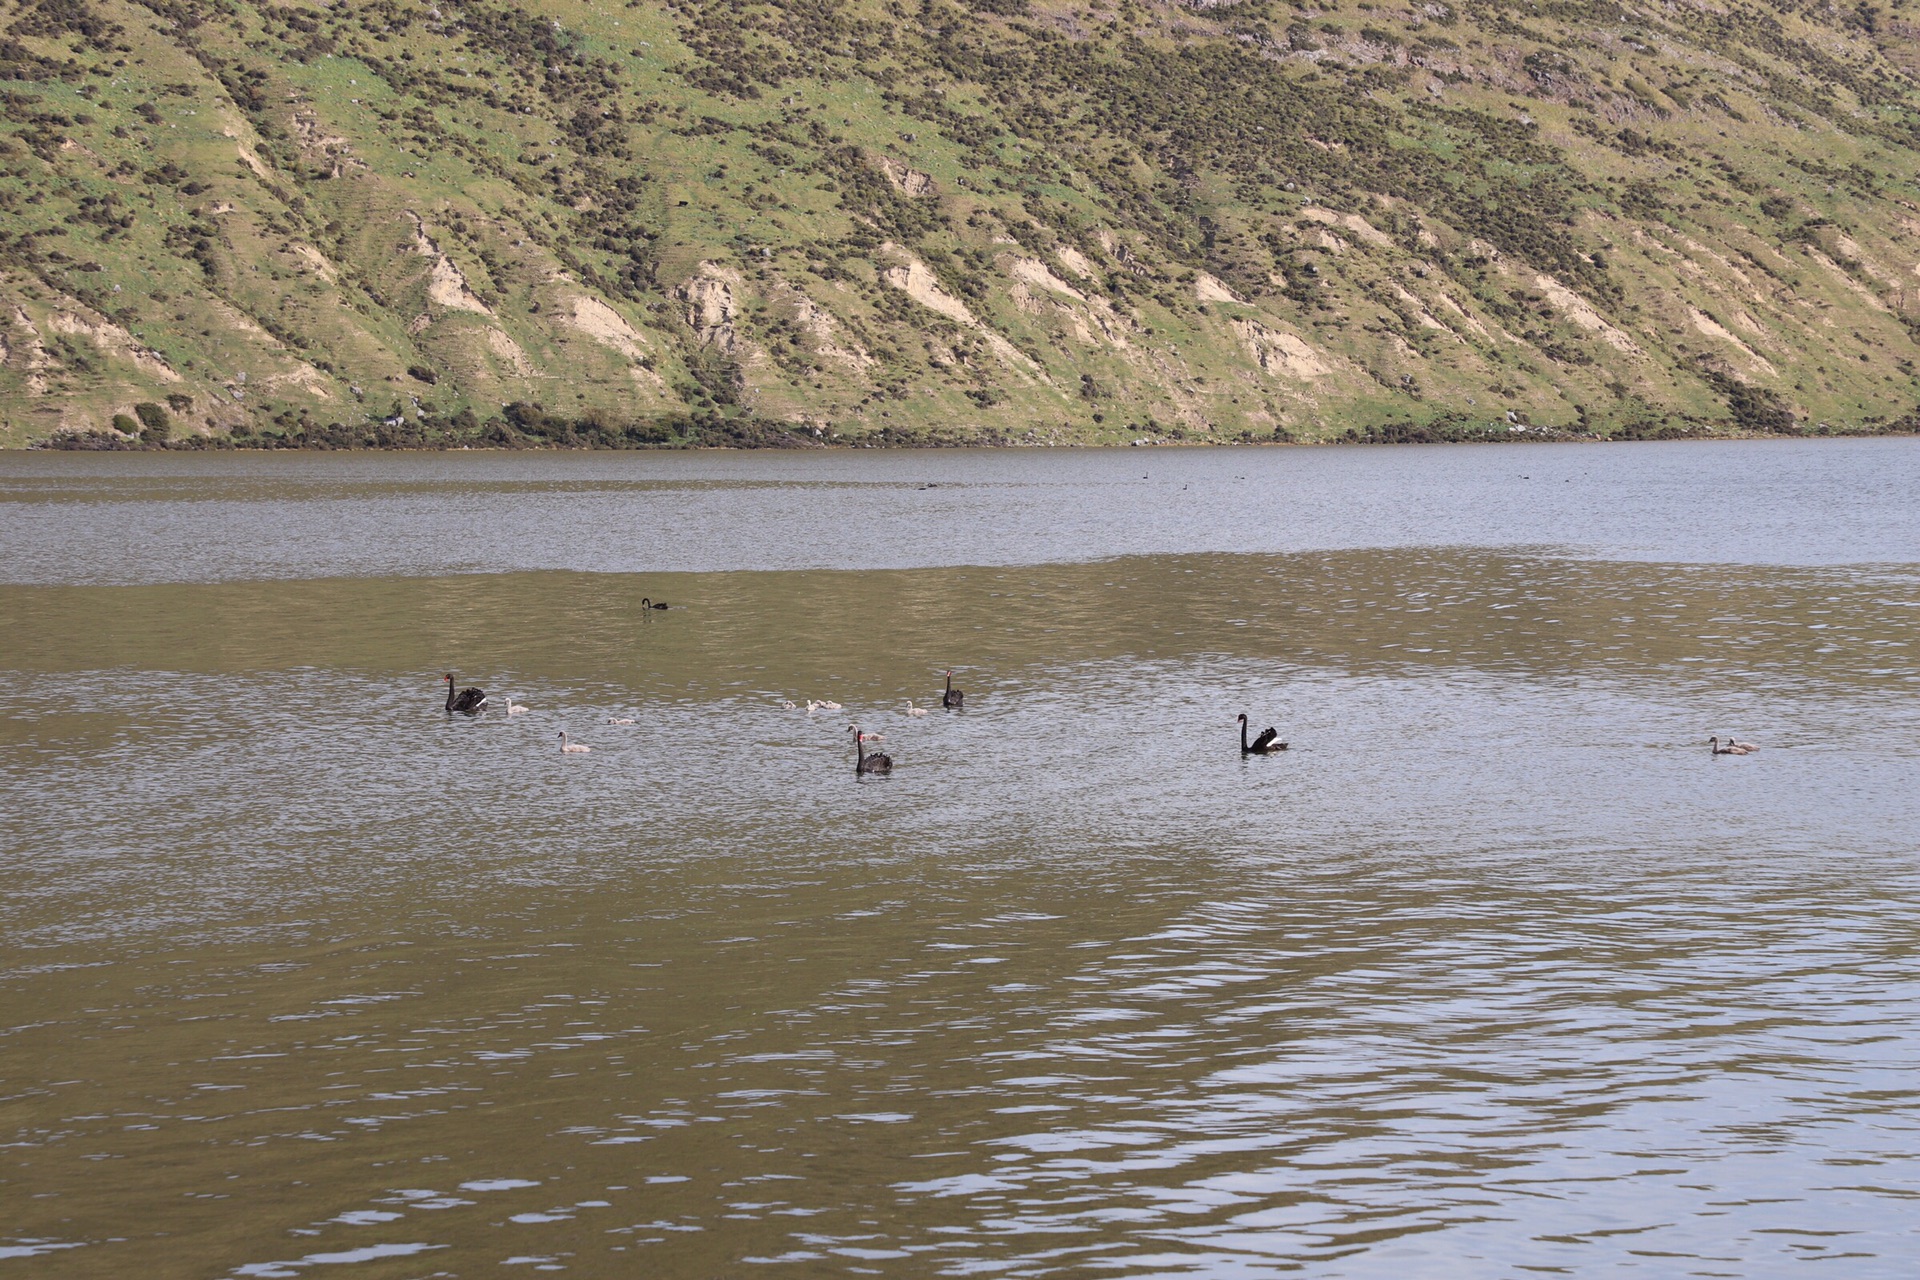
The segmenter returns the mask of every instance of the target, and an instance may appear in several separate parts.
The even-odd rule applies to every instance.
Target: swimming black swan
[[[865,750],[864,745],[865,735],[856,727],[851,728],[855,738],[857,755],[856,774],[890,774],[892,763],[890,756],[877,752],[869,754]]]
[[[477,687],[469,687],[455,692],[455,676],[451,673],[446,673],[443,678],[448,687],[445,709],[448,713],[458,712],[470,715],[478,714],[486,707],[487,696],[483,690]]]
[[[650,598],[642,597],[641,606],[644,609],[666,610],[670,607],[666,602],[655,602]]]
[[[1287,750],[1289,743],[1276,741],[1277,731],[1272,727],[1266,728],[1250,745],[1247,740],[1248,718],[1244,712],[1237,717],[1240,727],[1240,745],[1242,754],[1269,754]]]
[[[952,672],[949,668],[945,673],[946,681],[946,686],[941,699],[941,705],[947,709],[962,709],[964,693],[952,687]]]

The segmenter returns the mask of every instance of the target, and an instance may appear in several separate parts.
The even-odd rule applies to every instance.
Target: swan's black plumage
[[[666,602],[655,602],[648,598],[642,597],[641,606],[644,609],[666,610],[670,607]]]
[[[946,671],[946,686],[941,698],[941,706],[948,709],[962,709],[964,693],[952,687],[952,673],[950,669]]]
[[[451,672],[442,676],[448,687],[445,709],[448,713],[458,712],[469,715],[478,714],[487,704],[487,694],[477,686],[455,691],[455,677]]]
[[[1243,713],[1238,716],[1240,728],[1242,754],[1269,754],[1287,750],[1289,743],[1277,741],[1277,730],[1272,727],[1265,728],[1250,745],[1247,738],[1248,728],[1248,717]]]
[[[856,726],[852,731],[855,735],[857,756],[856,774],[890,774],[893,763],[890,756],[884,753],[867,753],[864,747],[864,737]]]

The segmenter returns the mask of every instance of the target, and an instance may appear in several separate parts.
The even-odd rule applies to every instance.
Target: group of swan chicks
[[[450,714],[480,715],[488,710],[492,699],[477,685],[458,690],[456,676],[449,671],[441,677],[447,686],[445,710]],[[889,754],[866,751],[865,742],[881,740],[881,735],[863,733],[856,724],[848,726],[856,743],[856,774],[889,774],[893,763]],[[945,671],[946,685],[940,696],[940,707],[949,710],[961,710],[964,702],[964,692],[953,687],[952,670]],[[588,754],[593,749],[588,745],[569,741],[566,731],[558,731],[559,749],[563,754]],[[804,705],[808,713],[842,710],[842,704],[833,701],[809,699]],[[528,707],[513,702],[510,696],[502,697],[508,717],[527,713]],[[928,714],[928,709],[915,706],[909,698],[905,714],[916,718]],[[608,725],[631,725],[637,722],[631,717],[607,717]],[[782,700],[782,709],[795,710],[801,709],[790,700]],[[1265,743],[1275,735],[1270,728],[1260,742]],[[1267,747],[1256,744],[1253,750],[1266,751]],[[1285,749],[1283,743],[1274,749]],[[653,609],[667,606],[655,604]]]

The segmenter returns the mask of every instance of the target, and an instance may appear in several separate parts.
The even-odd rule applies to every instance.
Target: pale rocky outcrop
[[[729,355],[736,354],[741,344],[737,326],[738,308],[735,291],[744,281],[738,272],[709,261],[703,261],[694,274],[674,292],[687,305],[687,322],[703,344],[715,346]]]
[[[70,311],[57,311],[48,318],[48,326],[56,332],[87,339],[111,356],[118,356],[132,362],[142,373],[168,383],[182,382],[181,375],[171,368],[159,354],[142,344],[123,328],[104,319],[94,320]]]
[[[1447,326],[1433,316],[1427,309],[1423,301],[1397,282],[1390,282],[1390,288],[1398,300],[1412,311],[1418,323],[1425,327],[1436,330],[1450,332]]]
[[[980,323],[964,303],[941,289],[936,277],[922,261],[891,244],[882,246],[883,251],[906,257],[905,261],[884,268],[879,275],[883,282],[905,293],[915,301],[956,323],[979,332],[991,349],[1006,363],[1031,370],[1038,366],[1002,336]]]
[[[1711,261],[1715,273],[1722,277],[1736,282],[1749,297],[1757,299],[1762,296],[1751,278],[1730,259],[1691,237],[1676,231],[1675,238],[1689,254]]]
[[[315,247],[303,243],[295,242],[289,245],[289,251],[328,283],[337,283],[339,277],[338,268]]]
[[[293,118],[294,134],[304,152],[309,156],[323,157],[329,162],[331,177],[338,178],[343,174],[343,163],[352,151],[352,145],[346,137],[324,132],[318,117],[311,110],[296,108]],[[227,136],[238,137],[237,132],[229,132]]]
[[[270,376],[262,380],[261,389],[278,389],[295,388],[319,399],[328,400],[335,398],[331,383],[317,368],[302,362],[285,371]]]
[[[1275,330],[1252,320],[1235,319],[1232,326],[1262,370],[1271,376],[1282,377],[1309,382],[1332,372],[1332,368],[1316,350],[1297,335]]]
[[[430,271],[427,290],[429,302],[444,309],[468,311],[490,316],[495,313],[474,294],[461,271],[437,246],[427,234],[423,222],[418,215],[409,213],[415,232],[414,252],[430,261]]]
[[[964,326],[978,328],[979,323],[964,302],[945,292],[940,286],[934,273],[916,257],[904,263],[882,269],[881,277],[885,283],[905,293],[916,302]]]
[[[793,299],[795,321],[813,342],[818,354],[838,361],[857,371],[870,367],[874,362],[872,356],[857,343],[842,346],[833,316],[804,295],[796,292]]]
[[[1216,302],[1237,303],[1242,301],[1224,283],[1208,273],[1201,272],[1196,275],[1195,286],[1196,299],[1202,303]]]
[[[487,347],[491,354],[506,364],[513,377],[524,378],[533,376],[536,372],[535,367],[522,348],[507,334],[499,328],[489,328],[486,337]]]
[[[1011,260],[1008,266],[1009,273],[1015,280],[1084,302],[1087,298],[1081,291],[1054,274],[1045,263],[1033,258],[1019,257]]]
[[[1391,247],[1392,239],[1357,214],[1340,214],[1318,206],[1308,206],[1300,210],[1299,217],[1330,226],[1337,226],[1347,231],[1357,240],[1374,247]]]
[[[1069,246],[1061,246],[1056,253],[1057,258],[1067,269],[1084,278],[1095,280],[1098,276],[1096,268],[1079,250]],[[1915,268],[1920,272],[1920,267]]]
[[[1846,288],[1875,310],[1884,312],[1889,309],[1881,299],[1859,282],[1850,272],[1816,248],[1808,246],[1805,251],[1813,261],[1836,276]]]
[[[1096,233],[1103,250],[1108,256],[1134,275],[1143,276],[1151,274],[1126,242],[1111,232],[1103,228]]]
[[[595,298],[583,295],[572,298],[570,312],[563,317],[564,321],[583,334],[631,359],[638,359],[646,353],[647,340],[609,305]]]
[[[27,336],[24,343],[26,383],[29,394],[45,395],[49,388],[47,372],[56,367],[56,363],[47,351],[39,332],[23,308],[16,306],[14,310],[14,320]],[[10,363],[12,358],[11,347],[0,363]]]
[[[1488,331],[1475,317],[1444,291],[1440,291],[1437,296],[1441,305],[1457,319],[1459,323],[1477,336],[1486,339],[1491,339],[1492,335]]]
[[[1008,261],[1007,270],[1015,281],[1011,293],[1017,307],[1034,314],[1044,308],[1031,292],[1035,287],[1054,295],[1049,301],[1052,309],[1064,319],[1078,341],[1090,345],[1100,342],[1123,348],[1128,345],[1125,333],[1127,325],[1103,296],[1083,292],[1055,274],[1045,263],[1033,258],[1017,257]]]
[[[929,174],[911,167],[902,161],[884,155],[878,158],[878,166],[891,183],[904,194],[917,198],[937,195],[937,187]]]
[[[1534,285],[1552,305],[1578,327],[1597,336],[1615,349],[1627,354],[1642,356],[1646,354],[1627,335],[1607,322],[1593,307],[1577,294],[1550,276],[1539,274],[1535,276]]]
[[[1745,355],[1754,371],[1770,375],[1777,375],[1777,369],[1764,357],[1711,317],[1698,309],[1690,306],[1687,310],[1690,323],[1701,334],[1726,343],[1736,348]]]
[[[563,322],[602,345],[619,353],[633,362],[628,373],[635,383],[655,391],[665,389],[664,380],[653,370],[639,362],[648,354],[649,340],[611,306],[597,298],[578,294],[571,299],[569,312],[562,316]]]

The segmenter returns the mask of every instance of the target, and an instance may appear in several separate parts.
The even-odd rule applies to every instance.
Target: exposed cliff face
[[[324,424],[420,423],[501,437],[556,419],[642,442],[753,437],[783,423],[809,437],[932,439],[1316,438],[1435,420],[1643,432],[1672,424],[1860,428],[1910,413],[1917,395],[1912,334],[1920,323],[1920,94],[1903,6],[1793,9],[1775,3],[1168,4],[977,0],[972,9],[866,0],[489,4],[257,5],[218,0],[33,0],[0,13],[0,438],[13,445],[71,430],[275,433]]]

